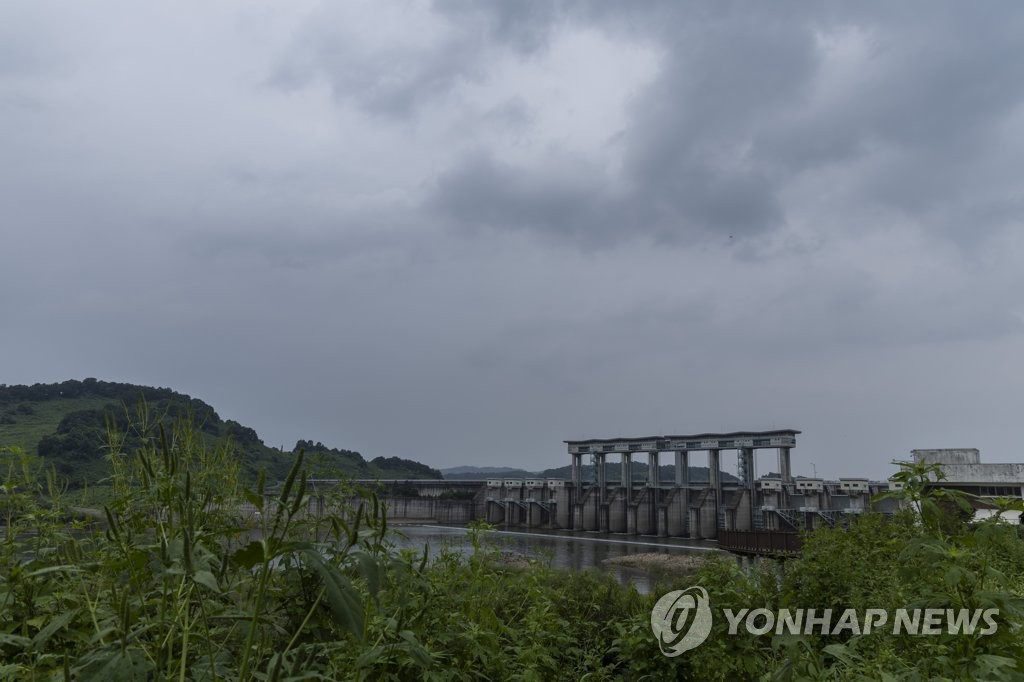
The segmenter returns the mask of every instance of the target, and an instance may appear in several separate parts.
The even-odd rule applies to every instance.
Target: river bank
[[[695,573],[705,562],[705,556],[689,555],[678,555],[656,552],[643,552],[645,553],[634,554],[608,558],[603,560],[602,564],[606,566],[619,566],[666,573],[683,574]]]

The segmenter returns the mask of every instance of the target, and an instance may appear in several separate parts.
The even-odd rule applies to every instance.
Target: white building
[[[961,491],[982,498],[1024,498],[1024,463],[981,463],[979,450],[974,448],[911,450],[914,461],[941,465],[945,479],[936,483],[938,487]],[[982,501],[971,501],[976,508],[974,519],[981,520],[994,516],[997,511],[994,505],[987,505]],[[1011,523],[1021,523],[1021,512],[1010,511],[1002,514],[1001,518]]]

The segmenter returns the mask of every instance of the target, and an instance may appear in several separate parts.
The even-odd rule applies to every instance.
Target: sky
[[[978,447],[984,461],[1024,461],[1019,435],[1024,389],[1024,7],[1015,2],[557,2],[372,1],[68,2],[0,0],[0,384],[28,384],[86,377],[170,387],[212,404],[221,416],[254,427],[267,444],[291,449],[300,437],[374,456],[406,456],[437,467],[467,465],[542,468],[567,464],[566,439],[785,428],[802,430],[792,457],[795,475],[888,477],[913,448]],[[758,454],[758,470],[773,470],[774,452]]]

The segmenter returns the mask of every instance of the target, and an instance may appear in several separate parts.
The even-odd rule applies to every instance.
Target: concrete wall
[[[622,488],[615,488],[609,497],[608,514],[609,532],[623,533],[627,532],[627,509],[624,491]]]
[[[496,525],[505,523],[505,508],[503,504],[490,500],[486,502],[486,512],[485,519],[487,523]]]
[[[638,503],[636,513],[637,519],[636,524],[638,533],[646,535],[656,535],[656,503],[653,495],[653,491],[648,491],[648,494]]]
[[[1024,481],[1024,463],[992,463],[990,464],[971,464],[949,465],[943,466],[943,471],[946,476],[945,484],[968,483],[984,483],[996,485],[1002,484],[1009,485],[1021,485]]]
[[[819,515],[798,511],[803,508],[859,513],[869,508],[870,495],[887,486],[868,482],[870,490],[857,494],[842,488],[842,481],[815,482],[822,491],[801,490],[799,495],[788,483],[784,491],[769,489],[776,486],[762,482],[753,496],[748,488],[727,487],[721,490],[717,506],[715,491],[698,484],[691,489],[675,487],[668,480],[662,488],[634,486],[629,499],[625,489],[611,481],[606,489],[604,505],[597,486],[547,485],[526,486],[524,481],[503,479],[491,481],[398,481],[378,483],[379,499],[388,506],[388,519],[460,524],[479,518],[500,525],[540,528],[573,528],[577,530],[716,539],[720,525],[733,530],[752,530],[760,528],[788,530],[796,518],[818,526],[823,520]],[[1024,464],[948,464],[950,483],[1008,483],[1024,480]],[[445,490],[474,492],[474,499],[440,499]],[[411,486],[417,487],[418,496],[401,494]],[[878,504],[879,511],[891,511],[886,502]],[[310,512],[317,513],[311,504]]]
[[[556,514],[555,523],[558,528],[569,528],[571,524],[572,498],[573,490],[567,486],[554,491],[553,498],[556,504]]]
[[[751,511],[751,498],[749,490],[744,489],[740,491],[740,495],[735,507],[735,530],[753,530]]]
[[[667,507],[667,534],[671,536],[680,536],[687,535],[689,530],[687,516],[688,511],[686,501],[688,491],[685,489],[676,489],[670,496]]]
[[[409,497],[384,496],[379,498],[382,504],[386,505],[388,520],[405,520],[432,521],[444,524],[448,523],[457,524],[467,523],[474,519],[483,517],[483,509],[481,505],[473,501],[459,500],[445,500],[434,497],[419,498]]]
[[[715,500],[715,491],[710,489],[704,489],[697,498],[696,503],[691,505],[691,514],[695,516],[696,533],[691,536],[703,538],[717,538],[718,522]]]
[[[918,462],[942,464],[942,465],[955,464],[978,464],[980,461],[980,453],[978,449],[974,448],[948,448],[946,449],[915,449],[911,451],[913,458]]]

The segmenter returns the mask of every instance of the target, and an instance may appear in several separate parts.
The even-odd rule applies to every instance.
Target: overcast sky
[[[1024,11],[1020,3],[510,2],[16,2],[3,0],[0,14],[0,384],[35,383],[87,377],[173,387],[256,429],[268,445],[292,447],[298,438],[445,467],[464,464],[542,467],[568,464],[563,439],[773,428],[801,429],[792,463],[796,474],[887,476],[912,447],[979,447],[984,461],[1024,461],[1020,435],[1024,386]],[[758,473],[774,468],[773,452],[759,455]]]

